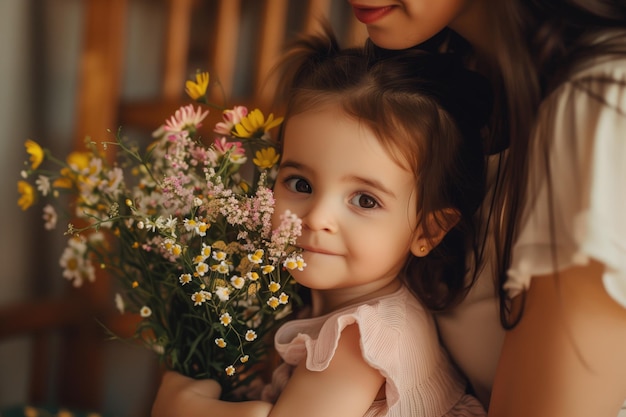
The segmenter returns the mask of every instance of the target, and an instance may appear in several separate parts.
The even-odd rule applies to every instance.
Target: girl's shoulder
[[[407,344],[412,346],[402,351],[406,352],[431,340],[437,341],[436,329],[432,315],[426,311],[415,297],[404,286],[393,293],[369,300],[365,303],[349,306],[323,316],[306,319],[295,320],[285,323],[278,331],[275,338],[275,347],[285,360],[294,353],[294,360],[305,353],[301,350],[305,346],[311,355],[320,361],[314,367],[323,369],[332,358],[335,349],[344,329],[354,323],[358,326],[363,347],[366,351],[378,355],[375,350],[379,349],[390,352],[394,351],[400,346]]]

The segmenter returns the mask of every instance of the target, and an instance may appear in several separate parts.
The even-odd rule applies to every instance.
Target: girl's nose
[[[320,198],[315,198],[311,203],[302,219],[303,225],[306,229],[313,231],[326,231],[332,233],[337,232],[337,220],[338,208],[333,206],[332,202],[328,199]]]

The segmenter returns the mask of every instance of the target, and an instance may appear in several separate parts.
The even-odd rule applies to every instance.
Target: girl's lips
[[[353,12],[356,18],[361,22],[365,24],[370,24],[378,20],[388,14],[393,8],[393,6],[378,7],[376,8],[361,7],[354,5],[353,8]]]
[[[300,246],[300,250],[301,248],[303,252],[308,253],[315,253],[329,255],[334,255],[333,253],[326,251],[322,249],[315,248],[303,246]]]

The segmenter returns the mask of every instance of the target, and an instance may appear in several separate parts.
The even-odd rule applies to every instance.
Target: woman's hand
[[[184,376],[179,373],[171,371],[166,371],[163,377],[152,408],[152,417],[178,417],[183,415],[189,417],[199,417],[208,416],[207,407],[220,397],[221,393],[221,387],[216,381],[208,379],[202,380],[197,380]]]

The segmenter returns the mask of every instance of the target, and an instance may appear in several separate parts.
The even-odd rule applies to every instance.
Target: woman
[[[508,151],[499,156],[492,217],[501,220],[493,226],[501,319],[507,330],[495,376],[489,411],[489,416],[615,416],[626,397],[626,227],[623,216],[626,211],[626,169],[626,4],[621,0],[450,0],[428,1],[349,0],[358,19],[366,25],[372,42],[384,49],[402,49],[426,42],[429,48],[470,52],[468,63],[490,77],[499,95],[491,133],[497,139],[509,141]],[[462,335],[457,324],[470,319],[478,298],[470,294],[457,309],[440,317],[442,339],[470,381],[488,382],[488,373],[470,365],[496,360],[491,352],[497,344],[498,329],[482,328],[491,338],[481,335],[478,321]],[[473,289],[489,286],[490,270],[486,267]],[[480,346],[482,339],[487,349],[462,350],[462,345]]]

